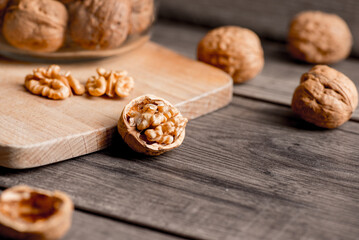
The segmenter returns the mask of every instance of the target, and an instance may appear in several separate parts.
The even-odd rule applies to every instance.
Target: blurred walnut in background
[[[231,75],[235,83],[241,83],[253,78],[262,70],[264,63],[263,51],[260,40],[256,34],[251,30],[234,26],[228,26],[215,29],[209,32],[198,44],[197,55],[198,60],[202,61],[219,68]]]
[[[133,34],[140,33],[145,30],[152,24],[154,17],[154,0],[131,0],[131,9],[132,9],[130,21],[130,34]]]
[[[68,18],[68,15],[65,7],[61,2],[53,0],[10,0],[4,17],[2,30],[4,38],[13,46],[25,50],[43,52],[53,52],[60,48],[64,43],[66,27]]]
[[[344,20],[335,14],[330,14],[318,11],[305,11],[295,16],[291,23],[288,36],[288,48],[293,57],[297,58],[297,59],[311,63],[333,63],[347,58],[350,53],[352,45],[352,36],[348,26]]]

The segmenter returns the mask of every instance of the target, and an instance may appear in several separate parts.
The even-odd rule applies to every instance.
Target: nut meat
[[[300,84],[295,91],[292,100],[292,110],[296,113],[303,119],[320,127],[327,128],[335,128],[343,124],[349,119],[356,108],[358,103],[358,93],[355,85],[348,77],[334,69],[324,65],[316,65],[309,72],[302,75]]]
[[[64,42],[68,16],[66,8],[61,2],[53,0],[15,0],[10,1],[4,17],[3,27],[2,29],[3,35],[8,42],[14,47],[30,51],[43,52],[53,52],[57,50],[62,46]]]
[[[49,69],[42,68],[34,69],[32,74],[27,75],[25,78],[25,88],[32,93],[36,95],[41,95],[48,98],[57,100],[64,99],[72,95],[71,89],[78,95],[82,95],[85,90],[83,85],[79,83],[77,79],[73,78],[69,72],[64,75],[60,75],[60,67],[57,65],[52,65],[47,68]]]
[[[88,49],[111,49],[119,46],[126,40],[129,30],[129,26],[131,7],[130,0],[84,0],[82,1],[75,1],[69,4],[70,19],[71,17],[70,26],[70,32],[72,40],[83,48]]]
[[[200,42],[197,49],[197,58],[201,61],[219,68],[231,75],[235,83],[241,83],[253,78],[262,70],[264,63],[263,51],[260,40],[254,32],[248,29],[232,26],[228,26],[215,29],[209,32]]]
[[[181,145],[185,136],[185,127],[188,121],[174,106],[164,99],[150,95],[145,95],[132,100],[123,110],[118,125],[118,131],[126,143],[135,151],[149,155],[159,155]]]
[[[16,186],[6,190],[0,195],[0,235],[8,238],[17,239],[30,239],[35,240],[54,239],[58,239],[65,235],[71,225],[71,221],[73,209],[73,204],[70,198],[64,193],[57,191],[53,192],[37,189],[33,189],[27,186]]]
[[[89,78],[86,84],[86,88],[90,95],[95,96],[101,96],[105,94],[110,97],[115,97],[115,95],[122,97],[127,97],[130,93],[134,87],[134,79],[128,75],[127,71],[108,71],[103,68],[98,68],[97,70],[98,76],[93,76]]]
[[[288,36],[288,49],[292,56],[300,60],[315,64],[324,63],[333,63],[346,58],[350,53],[352,45],[352,36],[348,26],[344,20],[335,14],[330,14],[318,11],[305,11],[295,16],[291,23]]]

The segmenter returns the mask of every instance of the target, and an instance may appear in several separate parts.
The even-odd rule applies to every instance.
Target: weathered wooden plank
[[[340,1],[330,0],[316,0],[318,1],[306,0],[289,1],[283,0],[274,0],[270,1],[264,0],[258,0],[254,1],[250,0],[219,0],[184,0],[180,1],[176,0],[161,1],[160,12],[161,17],[194,23],[201,25],[212,27],[224,25],[237,25],[249,28],[253,30],[263,37],[275,40],[285,41],[287,34],[289,24],[291,19],[296,13],[306,10],[319,10],[327,12],[335,13],[345,19],[351,29],[354,39],[353,54],[359,57],[359,31],[356,30],[359,28],[359,19],[356,14],[359,10],[359,2],[355,0],[344,0]]]
[[[254,79],[243,84],[238,84],[234,85],[234,93],[239,95],[271,102],[283,105],[290,106],[292,95],[299,82],[301,75],[312,67],[312,65],[293,60],[286,51],[286,47],[284,43],[262,40],[265,56],[265,65],[263,71]],[[196,59],[196,50],[197,44],[209,29],[207,28],[190,25],[174,23],[169,21],[161,21],[155,26],[153,40],[191,58]],[[359,64],[359,60],[355,58],[351,58],[331,66],[345,74],[354,81],[359,90],[359,73],[358,68]],[[352,119],[359,121],[359,109],[357,109],[353,115]]]
[[[247,99],[235,97],[231,105],[214,113],[197,119],[189,123],[186,138],[182,147],[159,157],[149,158],[132,153],[118,138],[110,149],[57,164],[41,168],[21,171],[0,169],[0,185],[7,186],[22,183],[29,183],[38,187],[62,189],[71,194],[78,207],[101,212],[123,220],[196,238],[219,239],[356,239],[359,234],[359,148],[357,144],[359,140],[359,123],[349,122],[335,130],[322,130],[305,123],[296,117],[289,108]]]

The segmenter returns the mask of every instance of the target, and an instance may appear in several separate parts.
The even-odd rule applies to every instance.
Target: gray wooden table
[[[0,168],[0,189],[20,184],[49,189],[59,189],[71,195],[76,205],[72,228],[64,239],[68,240],[81,239],[91,240],[106,239],[258,239],[359,239],[359,126],[357,114],[347,123],[335,130],[322,130],[306,123],[293,114],[289,106],[292,93],[302,73],[311,66],[293,61],[287,54],[283,43],[263,41],[266,63],[264,70],[260,75],[248,83],[235,86],[233,100],[230,105],[215,112],[191,121],[186,130],[186,139],[181,147],[158,157],[146,157],[135,154],[116,136],[112,147],[102,151],[41,168],[20,171]],[[208,30],[207,28],[160,20],[154,28],[153,40],[191,58],[195,57],[196,44]],[[359,59],[349,59],[333,66],[352,78],[359,88]]]

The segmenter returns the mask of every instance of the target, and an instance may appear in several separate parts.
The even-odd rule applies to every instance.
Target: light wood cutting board
[[[112,137],[116,132],[117,121],[124,106],[133,98],[148,93],[162,97],[175,104],[186,117],[190,119],[203,115],[226,105],[232,100],[232,80],[227,74],[210,66],[188,59],[154,43],[150,42],[136,50],[120,56],[97,61],[81,63],[61,64],[62,72],[71,71],[74,76],[84,83],[89,76],[96,74],[96,68],[101,66],[107,69],[117,70],[126,69],[136,82],[135,89],[127,99],[112,99],[105,97],[73,96],[65,100],[55,101],[33,95],[25,90],[23,84],[25,75],[31,73],[34,68],[42,66],[47,67],[46,64],[18,62],[0,58],[0,166],[11,168],[29,168],[49,164],[100,150],[108,146]]]

